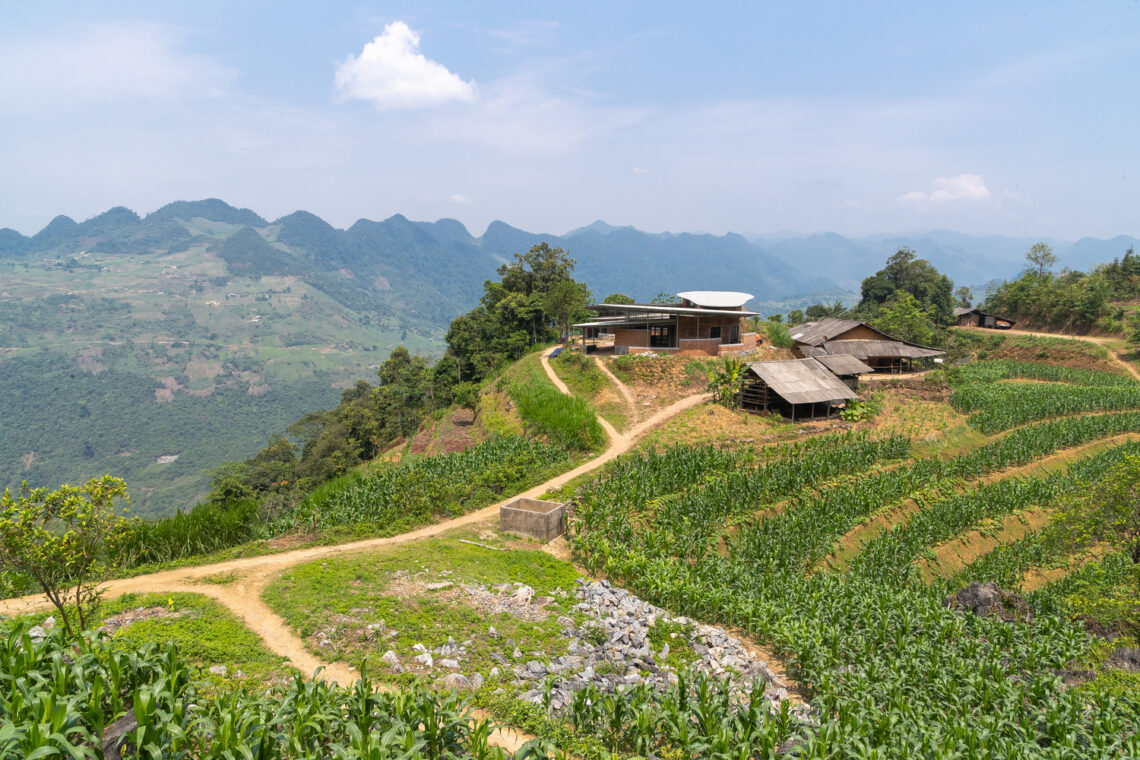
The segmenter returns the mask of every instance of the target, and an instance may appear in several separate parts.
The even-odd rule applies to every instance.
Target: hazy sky
[[[304,208],[339,226],[400,213],[414,219],[458,218],[478,235],[493,218],[536,232],[560,233],[599,218],[652,231],[879,233],[933,229],[1064,238],[1140,233],[1140,4],[1133,2],[836,3],[496,2],[345,3],[341,2],[0,2],[0,224],[31,234],[60,212],[81,220],[119,204],[144,214],[172,200],[218,197],[273,218]]]

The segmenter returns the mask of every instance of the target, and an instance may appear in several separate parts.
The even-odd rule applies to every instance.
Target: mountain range
[[[531,233],[496,220],[478,237],[453,218],[421,223],[399,215],[338,229],[305,210],[272,221],[217,199],[174,202],[144,216],[120,206],[80,223],[60,215],[33,236],[0,229],[0,487],[70,483],[105,472],[127,478],[137,511],[159,515],[194,504],[207,491],[212,467],[250,455],[303,414],[334,405],[341,389],[368,378],[394,345],[403,343],[413,351],[439,355],[450,319],[471,309],[500,265],[539,242],[565,248],[577,262],[574,276],[586,282],[598,299],[617,291],[645,301],[660,293],[696,289],[748,291],[755,309],[767,314],[823,301],[855,301],[859,282],[905,244],[960,282],[973,285],[1018,274],[1032,239],[966,236],[951,232],[855,239],[833,234],[750,239],[738,234],[648,233],[599,221],[562,235]],[[1135,239],[1124,237],[1053,244],[1063,264],[1079,267],[1120,256]]]

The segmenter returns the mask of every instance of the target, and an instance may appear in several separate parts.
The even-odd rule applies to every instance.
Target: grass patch
[[[492,668],[520,665],[531,659],[545,660],[566,653],[558,617],[566,614],[577,621],[582,615],[570,611],[575,601],[571,590],[579,572],[571,565],[538,550],[497,551],[458,542],[459,537],[471,534],[459,531],[451,537],[419,542],[381,552],[338,557],[295,567],[269,585],[263,599],[325,658],[365,665],[379,677],[401,683],[427,676],[421,669],[397,673],[378,659],[389,649],[394,650],[404,667],[412,666],[416,643],[433,650],[452,638],[466,649],[456,657],[464,674],[481,673],[486,677]],[[474,602],[463,584],[479,584],[486,587],[505,583],[530,585],[539,596],[552,596],[543,619],[524,619],[507,612],[495,612]],[[450,582],[451,586],[429,590],[428,583]],[[437,665],[430,679],[444,673]],[[481,537],[482,544],[503,541]]]
[[[219,686],[232,681],[239,672],[238,680],[268,684],[295,673],[283,658],[267,650],[259,638],[221,604],[201,595],[189,593],[165,593],[161,594],[127,594],[100,605],[95,626],[101,625],[110,618],[140,609],[161,608],[161,615],[132,622],[116,631],[113,637],[115,648],[124,651],[131,651],[146,644],[153,644],[161,648],[168,642],[175,643],[184,661],[200,667],[202,677]],[[208,667],[223,664],[229,673],[226,677],[208,674]]]
[[[531,433],[544,436],[555,444],[574,451],[599,451],[606,444],[606,435],[597,420],[596,412],[592,405],[583,399],[562,394],[550,381],[542,368],[539,354],[530,354],[517,362],[500,382],[516,405],[525,426]]]
[[[658,618],[649,629],[648,636],[652,652],[657,656],[659,665],[667,665],[679,672],[684,672],[695,662],[699,659],[691,644],[690,639],[695,627],[691,622],[683,624],[673,621],[668,621]],[[668,654],[662,661],[659,656],[665,645],[669,646]]]
[[[201,577],[197,582],[213,585],[227,585],[236,581],[238,576],[232,572],[225,572],[208,575]]]
[[[628,426],[627,406],[619,391],[599,368],[593,358],[578,352],[566,350],[549,361],[553,370],[575,396],[594,405],[599,415],[620,431]]]

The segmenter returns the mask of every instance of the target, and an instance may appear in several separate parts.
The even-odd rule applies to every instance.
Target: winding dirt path
[[[599,357],[595,355],[595,362],[600,371],[616,386],[629,408],[631,416],[631,421],[635,421],[639,415],[634,395],[627,385],[622,382],[606,365],[604,361]]]
[[[642,435],[681,412],[706,401],[710,395],[703,393],[683,398],[620,435],[605,419],[597,418],[609,437],[609,445],[603,453],[576,467],[528,490],[476,511],[391,537],[367,539],[338,545],[313,547],[257,557],[240,558],[207,565],[175,569],[111,581],[104,585],[104,599],[111,599],[130,593],[155,593],[184,592],[200,594],[218,601],[261,638],[264,645],[306,675],[323,668],[319,677],[348,685],[360,677],[356,670],[342,663],[327,663],[309,652],[304,642],[260,597],[269,582],[289,567],[323,558],[399,545],[437,536],[452,529],[495,518],[501,506],[518,497],[537,498],[549,490],[559,488],[575,478],[595,470],[629,450]],[[20,615],[48,610],[52,607],[41,594],[0,601],[0,615]],[[532,737],[501,727],[492,736],[492,743],[513,752]],[[547,351],[540,359],[549,378],[560,391],[570,396],[569,390],[550,368]],[[202,577],[231,572],[237,577],[234,582],[224,585],[201,583]],[[473,711],[477,719],[488,717],[479,711]]]
[[[1119,339],[1101,336],[1070,335],[1026,330],[1009,329],[1000,331],[1005,334],[1031,336],[1086,341],[1105,347],[1111,359],[1122,367],[1139,382],[1140,380],[1140,372],[1130,363],[1122,359],[1118,353],[1108,346]],[[968,329],[979,329],[977,328],[964,328]]]

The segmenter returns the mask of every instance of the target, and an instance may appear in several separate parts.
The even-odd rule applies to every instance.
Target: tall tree
[[[1051,270],[1052,266],[1056,263],[1057,258],[1048,244],[1043,242],[1038,242],[1031,247],[1025,255],[1026,260],[1033,266],[1037,268],[1037,272],[1039,276],[1043,276],[1047,270]]]
[[[970,288],[966,286],[961,286],[953,292],[957,300],[957,306],[964,308],[972,308],[973,294]]]
[[[590,293],[586,285],[572,280],[562,280],[552,285],[547,292],[543,304],[544,312],[561,326],[560,337],[564,338],[568,336],[570,331],[570,321],[574,318],[588,313],[586,308],[590,301]]]
[[[953,284],[947,276],[941,273],[927,260],[918,258],[911,249],[903,247],[888,259],[885,267],[874,275],[863,280],[861,291],[862,299],[856,309],[856,313],[865,319],[873,318],[878,308],[888,301],[896,298],[895,293],[901,289],[914,297],[923,309],[929,312],[933,321],[938,324],[949,325],[953,323]]]

